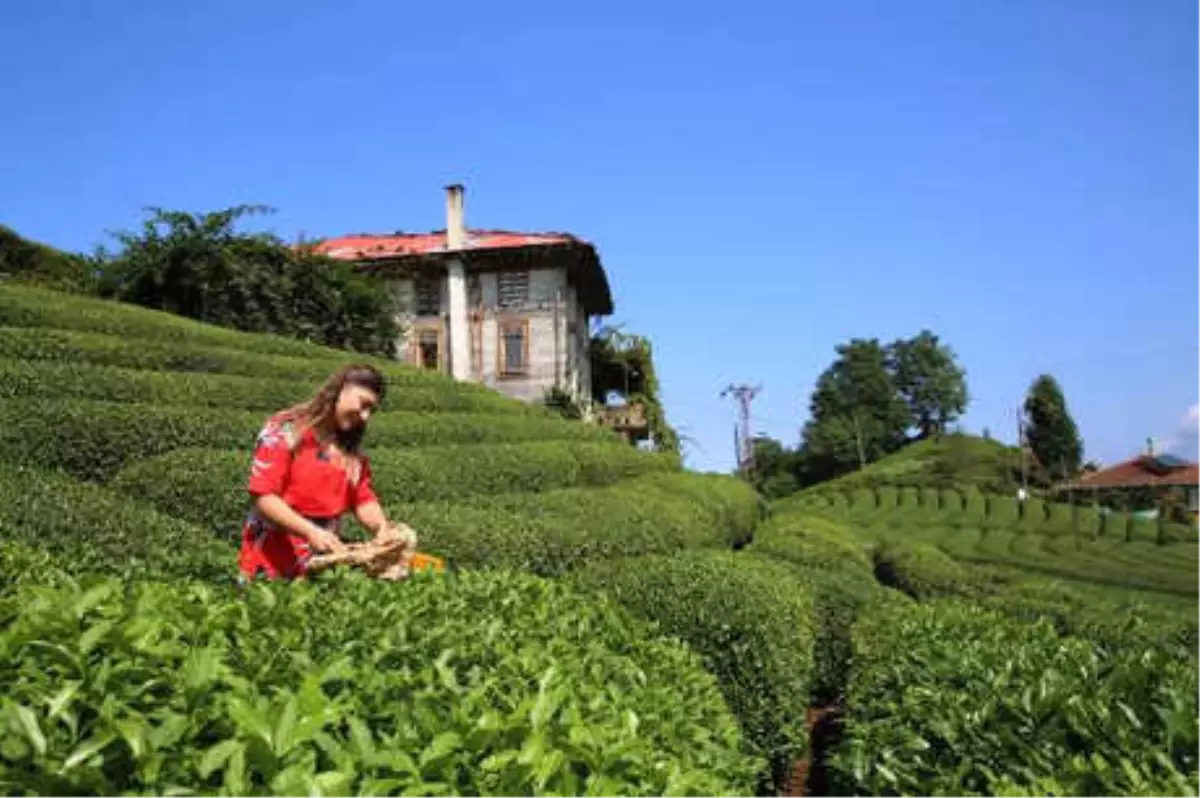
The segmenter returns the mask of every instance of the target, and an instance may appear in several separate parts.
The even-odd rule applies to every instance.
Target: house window
[[[526,320],[501,322],[499,326],[500,352],[500,375],[505,376],[519,376],[528,374],[529,346],[528,324]]]
[[[523,306],[529,301],[529,274],[526,270],[517,272],[501,272],[498,276],[498,301],[499,307],[507,309],[515,309]]]
[[[440,281],[431,277],[421,277],[416,280],[416,316],[431,316],[439,314],[441,302],[441,288]]]
[[[440,330],[436,328],[423,328],[416,331],[413,346],[412,358],[413,364],[421,368],[439,370],[441,365],[441,337]]]

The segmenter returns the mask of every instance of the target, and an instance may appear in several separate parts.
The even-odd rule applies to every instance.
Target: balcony
[[[638,402],[616,406],[603,406],[595,409],[595,419],[598,424],[611,429],[633,443],[649,438],[649,427],[646,417],[644,404]]]

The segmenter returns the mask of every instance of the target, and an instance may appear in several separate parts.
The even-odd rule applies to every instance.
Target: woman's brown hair
[[[386,383],[382,374],[371,365],[351,364],[338,369],[329,376],[308,401],[285,410],[281,416],[296,423],[302,428],[328,429],[334,426],[331,422],[340,396],[344,388],[349,385],[362,387],[374,392],[381,403],[386,392]],[[343,452],[352,457],[360,456],[360,449],[365,427],[361,426],[347,431],[336,431],[336,440]]]

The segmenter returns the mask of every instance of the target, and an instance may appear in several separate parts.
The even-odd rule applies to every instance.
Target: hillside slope
[[[948,434],[916,442],[857,471],[806,489],[810,491],[848,490],[860,487],[903,486],[943,488],[972,486],[989,493],[1013,494],[1021,483],[1021,463],[1019,450],[994,440],[959,434]]]
[[[1196,775],[1195,601],[1179,563],[1196,544],[1149,536],[1143,527],[1107,528],[1053,510],[1018,519],[1011,502],[968,488],[851,488],[800,494],[769,517],[750,486],[731,477],[685,473],[676,457],[638,452],[607,432],[448,378],[379,360],[391,388],[366,437],[379,492],[391,515],[415,526],[424,550],[446,557],[452,568],[396,584],[335,571],[306,583],[234,585],[237,533],[248,504],[244,489],[256,432],[269,413],[304,399],[333,368],[357,357],[284,338],[241,334],[134,307],[0,284],[0,615],[1,781],[22,794],[781,794],[811,764],[809,789],[829,780],[840,794],[1109,794],[1186,791]],[[1150,586],[1043,579],[1036,565],[1058,562],[1073,576],[1098,571],[1107,556],[1114,560],[1100,576],[1148,581]],[[806,724],[808,709],[844,714],[844,740],[832,741]],[[952,549],[952,539],[995,558],[987,568]],[[943,469],[909,453],[908,474]]]

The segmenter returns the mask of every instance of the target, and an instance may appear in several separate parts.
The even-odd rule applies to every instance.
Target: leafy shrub
[[[101,299],[66,294],[51,290],[21,286],[8,286],[0,295],[0,325],[8,327],[33,327],[106,334],[125,338],[172,342],[198,346],[227,347],[270,354],[323,358],[338,354],[335,350],[286,337],[262,334],[250,334],[206,324],[168,313]]]
[[[1080,795],[1193,793],[1197,786],[1197,669],[1153,649],[1136,648],[1107,655],[1088,642],[1074,638],[1060,639],[1049,623],[1015,621],[978,606],[953,601],[891,606],[862,616],[854,629],[855,659],[843,740],[833,761],[839,794],[1037,794]]]
[[[540,492],[578,486],[599,486],[673,467],[673,459],[639,451],[617,443],[560,441],[511,444],[490,444],[375,451],[371,456],[374,485],[382,503],[395,504],[429,501],[455,501],[495,493]],[[217,530],[239,522],[250,501],[245,490],[252,453],[249,446],[240,451],[181,449],[128,465],[111,484],[138,498]]]
[[[63,470],[81,478],[106,481],[128,463],[185,448],[242,449],[249,453],[267,416],[264,412],[78,400],[0,399],[0,459]],[[626,457],[635,452],[599,426],[519,416],[460,413],[418,413],[402,411],[386,411],[373,418],[365,440],[368,448],[569,440],[606,442]],[[653,456],[639,455],[639,466]]]
[[[389,505],[390,514],[412,525],[420,533],[422,549],[446,556],[460,567],[517,567],[548,575],[559,574],[583,559],[645,553],[671,552],[690,547],[728,547],[751,536],[755,504],[754,492],[741,481],[726,477],[737,488],[714,492],[703,502],[692,498],[690,483],[697,475],[680,473],[638,478],[603,488],[573,488],[534,494],[481,495],[454,501],[436,501]],[[179,452],[128,467],[111,484],[132,496],[205,528],[227,539],[237,534],[250,502],[242,486],[246,475],[240,472],[235,483],[211,476],[199,463],[181,463]],[[167,458],[179,465],[171,479],[160,478]],[[735,510],[738,500],[744,506],[740,513]]]
[[[914,541],[883,540],[877,545],[874,552],[874,563],[875,575],[880,582],[919,599],[950,595],[970,595],[978,592],[978,583],[966,569],[932,544]]]
[[[808,518],[784,516],[774,519],[756,532],[755,539],[747,551],[760,557],[788,563],[809,588],[815,603],[816,644],[814,653],[815,667],[812,689],[815,704],[826,704],[838,698],[844,686],[846,672],[851,656],[849,630],[862,607],[877,596],[880,589],[875,581],[869,556],[856,541]]]
[[[611,596],[638,615],[655,621],[663,632],[681,639],[701,654],[709,671],[716,675],[725,696],[754,749],[768,757],[776,785],[789,765],[808,747],[803,720],[809,697],[814,638],[812,601],[804,586],[786,566],[749,555],[729,552],[693,551],[671,556],[654,556],[594,561],[572,574],[574,583]]]
[[[57,589],[28,589],[0,599],[0,678],[6,686],[0,712],[0,782],[17,794],[468,794],[747,794],[757,765],[741,752],[742,737],[713,680],[693,653],[676,643],[651,639],[646,626],[618,610],[575,595],[563,585],[513,573],[437,577],[421,575],[403,585],[384,585],[350,575],[329,575],[315,585],[253,585],[242,594],[198,585],[124,585],[114,580]]]
[[[207,407],[274,412],[308,399],[319,383],[203,373],[163,373],[65,362],[8,360],[0,359],[0,373],[5,374],[0,386],[0,398],[69,398],[152,404]],[[503,413],[547,417],[544,410],[492,392],[465,390],[451,384],[444,387],[409,387],[389,393],[383,408],[416,411]]]
[[[213,540],[204,530],[134,502],[129,497],[58,474],[0,463],[0,538],[43,550],[76,573],[97,572],[130,576],[186,576],[207,580],[229,580],[236,574],[236,553],[229,545]]]

